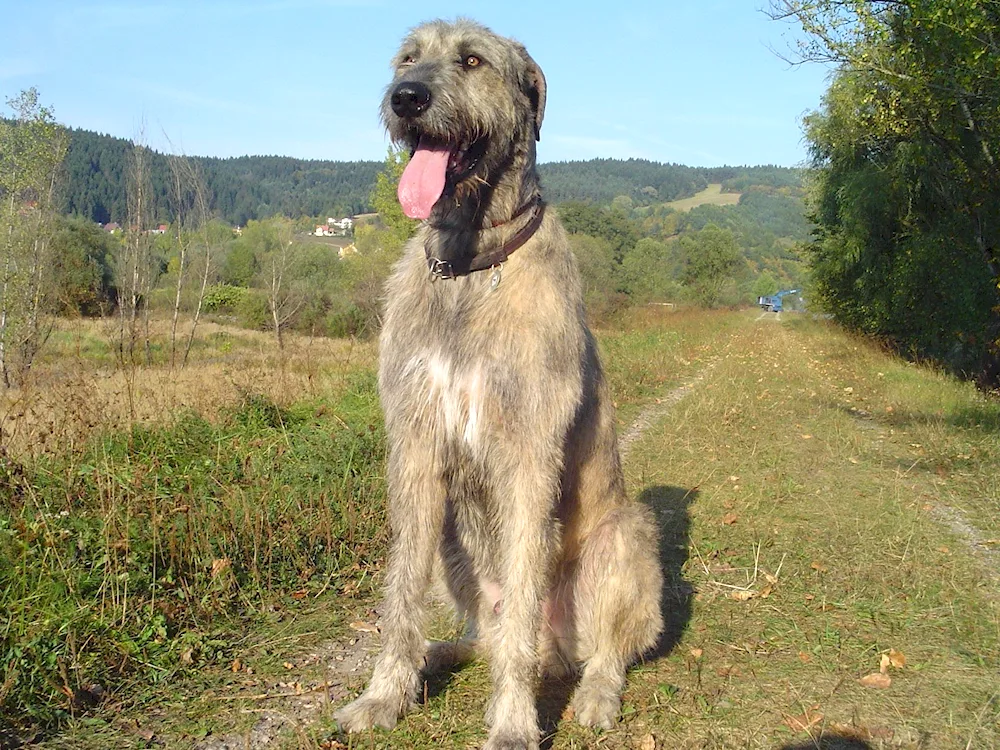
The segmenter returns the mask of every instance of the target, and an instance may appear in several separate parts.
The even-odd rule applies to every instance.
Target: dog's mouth
[[[436,203],[445,195],[451,195],[457,186],[472,177],[486,152],[488,142],[486,137],[455,142],[438,139],[426,134],[413,133],[412,142],[416,144],[412,150],[410,160],[400,179],[398,190],[398,198],[405,214],[413,219],[427,219]]]

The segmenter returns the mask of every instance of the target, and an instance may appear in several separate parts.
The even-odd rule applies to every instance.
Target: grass
[[[714,183],[708,185],[705,189],[691,197],[666,203],[668,207],[681,212],[686,212],[698,206],[706,204],[722,206],[727,205],[736,205],[739,201],[741,193],[723,193],[721,183]]]
[[[542,710],[552,748],[623,747],[739,748],[975,748],[1000,746],[1000,712],[996,676],[1000,671],[1000,582],[994,577],[1000,491],[1000,403],[943,374],[904,362],[820,322],[788,315],[781,322],[752,313],[642,312],[598,336],[623,427],[680,385],[702,378],[631,446],[625,466],[631,493],[652,506],[660,519],[669,627],[658,656],[631,670],[622,720],[614,730],[597,735],[559,718],[564,696],[547,695]],[[31,391],[46,406],[24,409],[25,394],[8,403],[4,435],[19,435],[0,467],[0,483],[12,498],[0,506],[0,632],[0,718],[50,729],[45,747],[146,747],[146,727],[170,747],[251,724],[266,706],[253,697],[294,676],[305,685],[323,684],[334,661],[326,644],[361,637],[347,623],[370,619],[385,547],[380,431],[371,348],[295,339],[279,368],[263,337],[222,342],[247,333],[212,329],[189,375],[156,368],[135,373],[136,418],[113,409],[123,396],[107,384],[84,389],[75,409],[96,416],[76,441],[29,450],[23,425],[31,414],[54,414],[57,390],[88,379],[67,377]],[[351,748],[470,747],[483,742],[482,708],[489,691],[488,668],[479,662],[428,683],[428,700],[393,730],[350,739]],[[342,747],[328,706],[314,711],[315,723],[285,734],[285,748]],[[885,667],[892,684],[882,690],[860,684],[891,650],[904,655],[905,665]],[[71,365],[73,332],[48,367],[64,370],[101,368],[82,355]],[[95,708],[85,706],[94,682],[110,694]],[[347,687],[360,689],[371,665],[352,673]],[[434,634],[448,637],[454,628],[440,619]]]

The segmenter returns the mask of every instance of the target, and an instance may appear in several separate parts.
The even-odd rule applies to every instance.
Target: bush
[[[236,286],[231,284],[215,284],[207,288],[203,302],[205,310],[209,312],[235,312],[245,300],[250,290],[245,287]]]
[[[261,291],[254,289],[245,289],[246,293],[237,305],[235,310],[240,326],[256,330],[267,330],[271,325],[271,316],[267,296]]]

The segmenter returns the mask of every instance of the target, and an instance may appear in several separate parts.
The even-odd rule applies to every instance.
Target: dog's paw
[[[483,750],[538,750],[539,746],[539,740],[536,732],[534,737],[526,735],[522,736],[515,734],[504,732],[499,732],[494,735],[491,735],[483,747]]]
[[[582,683],[575,692],[572,703],[576,720],[580,725],[588,727],[597,727],[608,730],[612,729],[619,715],[621,706],[620,695],[613,687],[604,685]]]
[[[381,727],[387,729],[393,729],[402,713],[400,702],[387,700],[369,696],[363,695],[334,714],[335,719],[341,729],[351,733],[364,731],[374,727]]]

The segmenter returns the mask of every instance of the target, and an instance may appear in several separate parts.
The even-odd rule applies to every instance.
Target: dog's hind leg
[[[360,697],[336,713],[335,717],[342,729],[352,732],[361,731],[374,726],[393,727],[399,718],[416,700],[420,681],[419,672],[424,660],[426,645],[422,632],[425,616],[425,598],[443,526],[446,490],[444,481],[429,450],[419,451],[421,440],[413,439],[406,453],[398,446],[390,452],[388,470],[390,524],[394,535],[385,583],[384,611],[382,619],[382,649],[377,659],[370,684]]]
[[[577,721],[586,726],[612,727],[618,716],[627,666],[653,645],[662,627],[662,614],[659,607],[662,576],[658,563],[657,547],[654,520],[646,508],[634,503],[611,509],[584,542],[577,571],[575,594],[578,658],[583,664],[581,680],[573,696],[572,703]]]

